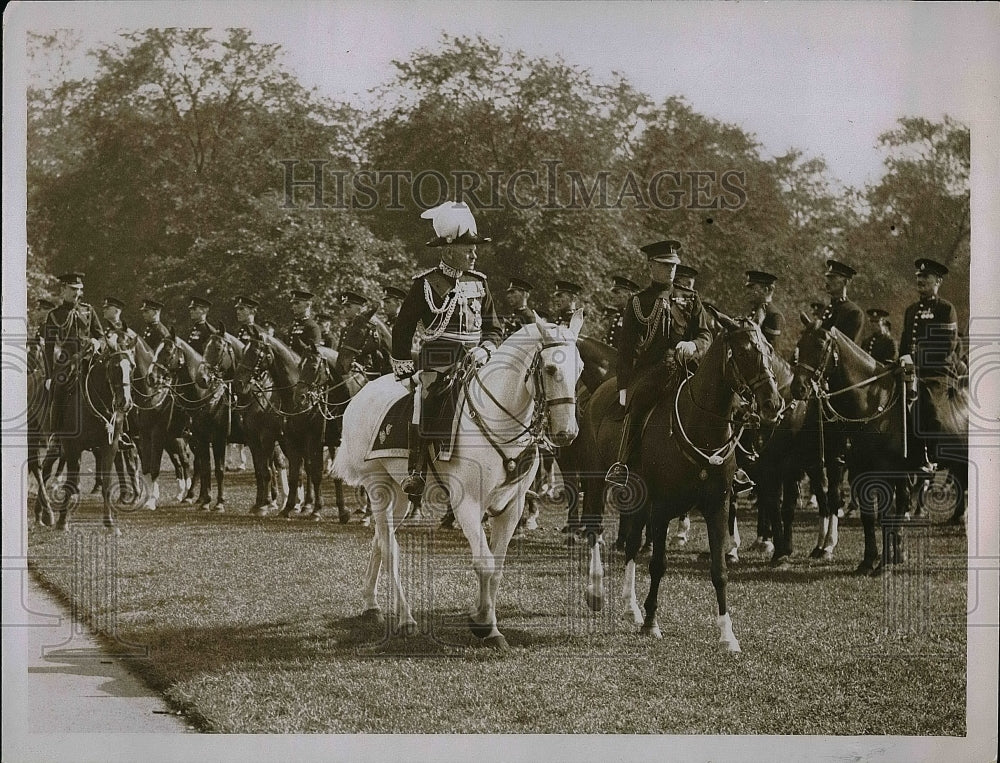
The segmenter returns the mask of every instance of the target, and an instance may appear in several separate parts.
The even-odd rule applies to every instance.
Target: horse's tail
[[[357,485],[362,483],[366,475],[371,472],[371,462],[366,462],[366,457],[376,431],[387,408],[400,397],[401,387],[392,376],[388,375],[375,380],[362,387],[347,406],[343,416],[343,438],[341,446],[337,448],[333,465],[333,475],[349,485]]]

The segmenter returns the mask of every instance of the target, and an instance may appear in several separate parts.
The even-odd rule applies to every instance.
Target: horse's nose
[[[576,437],[577,431],[561,430],[560,431],[553,433],[551,437],[553,444],[560,447],[566,446],[572,443]]]
[[[769,423],[774,423],[779,416],[782,410],[782,401],[780,397],[776,399],[768,398],[761,407],[761,415],[764,420]]]

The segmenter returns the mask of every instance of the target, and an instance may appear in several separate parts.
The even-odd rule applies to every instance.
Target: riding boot
[[[625,416],[623,424],[622,437],[619,450],[618,459],[609,469],[605,478],[606,483],[622,488],[627,487],[630,473],[629,464],[632,460],[632,455],[635,448],[635,442],[638,437],[638,431],[640,423],[631,410]]]
[[[423,474],[425,466],[425,448],[421,437],[419,424],[410,423],[408,427],[408,476],[401,482],[401,487],[407,495],[415,497],[421,496],[424,489],[425,483]]]

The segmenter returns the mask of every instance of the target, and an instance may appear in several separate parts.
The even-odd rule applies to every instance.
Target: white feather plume
[[[467,233],[473,236],[478,236],[477,226],[474,216],[466,203],[448,201],[436,207],[425,211],[420,216],[424,219],[431,219],[437,236],[451,242]]]

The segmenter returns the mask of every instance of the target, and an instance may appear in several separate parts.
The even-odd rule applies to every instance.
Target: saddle
[[[437,460],[448,461],[452,456],[459,417],[459,402],[462,388],[457,374],[447,374],[428,388],[421,420],[421,435],[431,446],[433,455]],[[388,457],[408,457],[407,427],[412,420],[414,404],[413,394],[403,394],[398,398],[391,401],[382,416],[365,460]]]

